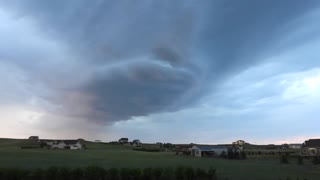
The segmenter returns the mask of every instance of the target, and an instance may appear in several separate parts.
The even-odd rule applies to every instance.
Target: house
[[[231,144],[235,147],[237,147],[242,150],[243,150],[243,146],[245,145],[245,141],[243,140],[239,140],[234,142]]]
[[[69,149],[73,150],[82,149],[83,146],[79,140],[64,140],[64,143],[67,145],[66,148]]]
[[[118,142],[121,144],[126,144],[130,141],[129,140],[128,138],[121,138],[121,140],[120,138]]]
[[[48,148],[53,149],[72,149],[70,150],[82,149],[84,145],[82,145],[81,141],[77,140],[41,140],[41,143],[45,143],[46,144]]]
[[[141,144],[140,140],[136,139],[134,141],[133,139],[132,146],[140,147],[141,145]]]
[[[219,156],[223,154],[224,153],[226,154],[228,152],[228,148],[224,147],[225,146],[211,145],[194,145],[191,149],[191,155],[197,157],[210,157]]]
[[[301,153],[302,156],[319,156],[320,154],[320,139],[310,139],[306,141],[305,141],[302,146]]]
[[[302,144],[289,144],[289,149],[301,149],[302,148]]]
[[[54,149],[66,149],[66,145],[67,146],[65,142],[61,140],[57,140],[59,141],[54,141],[50,143],[51,145],[51,147],[49,148]]]
[[[27,139],[32,140],[38,141],[39,140],[39,136],[31,136]]]

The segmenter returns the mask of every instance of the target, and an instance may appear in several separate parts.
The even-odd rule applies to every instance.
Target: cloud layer
[[[110,124],[120,121],[157,114],[175,112],[196,107],[203,102],[203,98],[210,96],[215,98],[210,100],[211,104],[221,103],[229,107],[228,94],[220,95],[225,83],[240,73],[258,65],[273,62],[280,56],[313,42],[318,35],[319,26],[314,24],[318,16],[319,1],[268,1],[260,2],[249,0],[239,2],[229,1],[153,1],[143,0],[138,2],[128,1],[92,1],[78,0],[45,2],[40,0],[23,1],[13,0],[5,0],[0,3],[0,39],[0,61],[1,65],[0,74],[6,77],[0,86],[4,92],[0,97],[0,102],[4,105],[21,105],[44,113],[43,122],[46,118],[52,121],[59,116],[69,122],[85,121],[101,124]],[[302,63],[290,57],[290,60],[280,59],[288,65],[283,72],[307,69],[318,65],[314,60],[306,60]],[[261,94],[265,96],[279,90],[270,88]],[[255,91],[252,100],[257,101],[261,96]],[[260,72],[253,72],[252,76],[260,76]],[[240,86],[244,85],[244,79],[239,79]],[[270,76],[279,73],[271,70]]]

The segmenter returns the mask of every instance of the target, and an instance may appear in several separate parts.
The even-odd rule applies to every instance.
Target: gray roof
[[[202,151],[213,151],[217,149],[227,149],[227,148],[223,146],[213,145],[193,145]]]

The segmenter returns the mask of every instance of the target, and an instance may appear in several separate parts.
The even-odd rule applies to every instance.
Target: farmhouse
[[[128,138],[121,138],[121,140],[120,138],[118,142],[122,144],[126,144],[130,141],[129,140]]]
[[[320,139],[310,139],[306,141],[304,142],[306,143],[303,143],[301,151],[301,155],[306,156],[319,156],[320,154]]]
[[[48,147],[52,149],[71,149],[73,150],[78,149],[82,149],[83,147],[83,146],[79,140],[41,140],[41,143],[45,143],[47,146]]]
[[[224,153],[226,154],[228,152],[228,148],[224,147],[225,146],[209,145],[194,145],[191,149],[191,155],[197,157],[210,157],[219,156],[223,154]]]
[[[27,139],[32,140],[38,141],[39,139],[39,137],[37,136],[31,136]]]
[[[141,144],[140,140],[136,139],[134,141],[133,139],[132,146],[140,147],[141,145]]]
[[[235,147],[237,147],[242,150],[243,150],[243,146],[246,144],[244,140],[239,140],[234,142],[231,144]]]

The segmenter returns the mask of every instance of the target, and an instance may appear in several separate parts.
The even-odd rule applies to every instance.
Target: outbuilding
[[[211,145],[194,145],[191,149],[191,155],[197,157],[211,157],[220,156],[224,153],[226,154],[228,152],[228,148],[224,147],[225,146]]]

